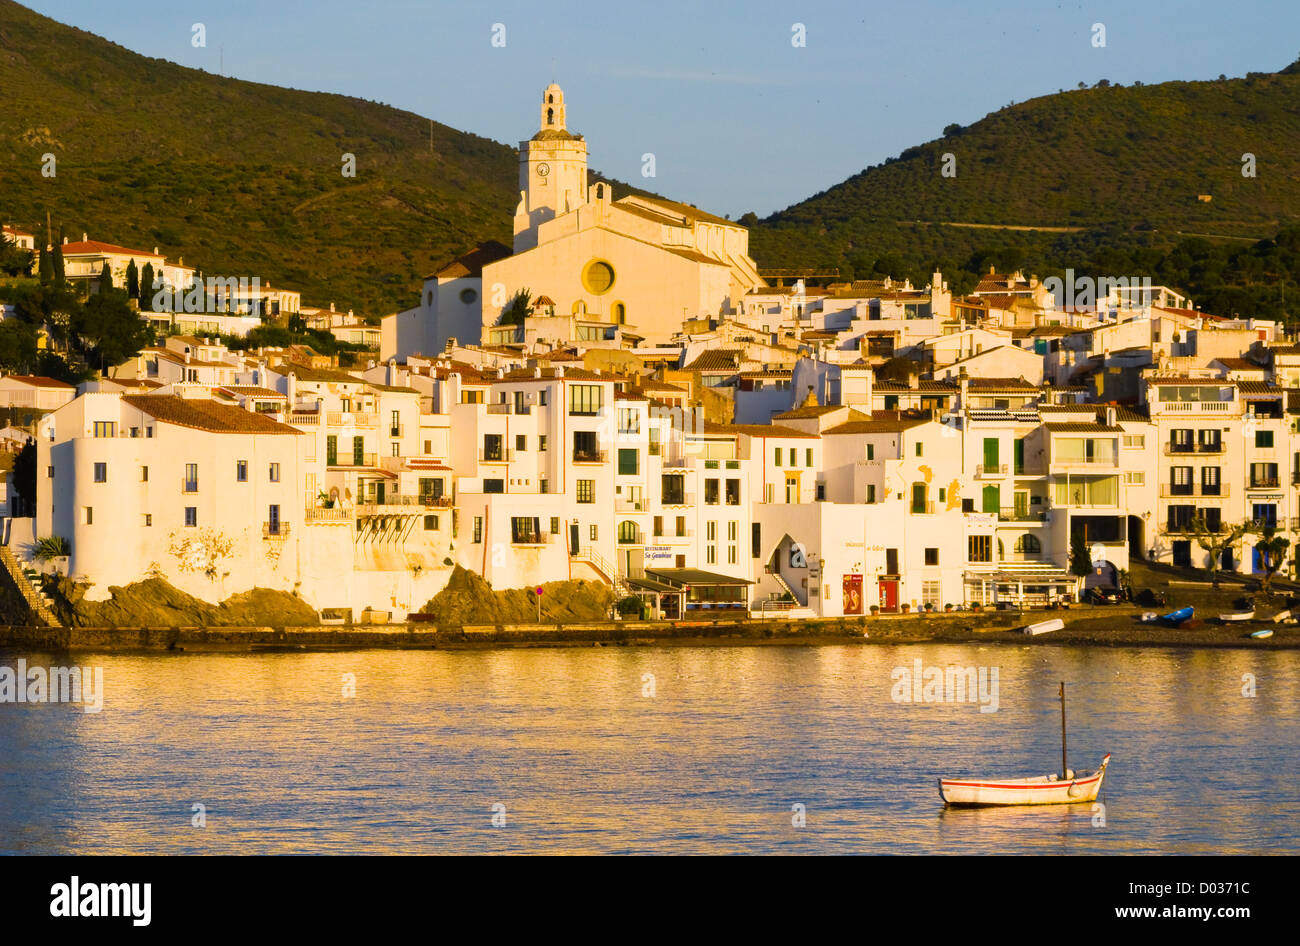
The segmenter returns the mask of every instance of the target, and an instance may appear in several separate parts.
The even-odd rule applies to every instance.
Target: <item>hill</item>
[[[392,107],[347,96],[293,90],[218,76],[143,56],[82,30],[60,24],[9,0],[0,2],[0,217],[42,233],[47,209],[71,239],[86,231],[97,238],[181,256],[207,273],[248,274],[303,290],[305,300],[378,316],[413,304],[423,275],[484,239],[510,240],[518,162],[513,148]],[[56,177],[41,177],[42,154],[56,155]],[[356,178],[341,175],[344,153],[356,157]]]
[[[763,220],[752,219],[751,251],[763,266],[838,266],[862,276],[874,271],[927,277],[935,262],[945,263],[945,271],[983,269],[984,259],[970,259],[981,252],[1002,267],[1026,265],[1043,272],[1079,264],[1101,245],[1168,248],[1182,233],[1260,239],[1300,216],[1300,61],[1277,74],[1252,73],[1247,78],[1123,87],[1100,83],[1096,87],[1044,96],[999,110],[966,128],[950,125],[941,138],[916,147]],[[1067,232],[990,229],[973,225],[1067,228]],[[1244,154],[1255,155],[1256,177],[1242,176]],[[945,154],[955,159],[955,176],[943,176]]]

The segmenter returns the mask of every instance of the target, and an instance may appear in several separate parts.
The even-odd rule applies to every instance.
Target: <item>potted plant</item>
[[[878,615],[880,610],[880,606],[876,604],[869,605],[870,612],[873,617]]]
[[[953,611],[953,605],[950,603],[946,603],[944,607],[945,613],[949,613]]]
[[[903,613],[908,613],[910,610],[910,603],[904,603],[900,606]]]
[[[982,604],[979,602],[973,602],[970,606],[972,610],[978,612],[982,610]]]

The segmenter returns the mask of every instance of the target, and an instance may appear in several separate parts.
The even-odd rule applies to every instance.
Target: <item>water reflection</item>
[[[905,647],[591,648],[479,651],[105,657],[105,710],[89,716],[70,706],[0,705],[0,850],[8,852],[758,852],[1297,852],[1296,744],[1300,742],[1300,657],[1289,653],[1241,650],[1185,651],[926,645]],[[1115,754],[1103,794],[1104,824],[1090,804],[1030,809],[944,810],[934,781],[941,774],[1031,775],[1060,769],[1057,681],[1068,680],[1071,766],[1093,769],[1107,750]],[[982,714],[974,703],[895,703],[890,671],[919,659],[923,665],[998,668],[998,712]],[[207,828],[190,826],[193,803],[207,806]],[[507,827],[490,824],[496,803],[506,805]],[[356,698],[343,697],[346,673],[356,677]],[[1255,679],[1256,697],[1241,695],[1247,673]]]

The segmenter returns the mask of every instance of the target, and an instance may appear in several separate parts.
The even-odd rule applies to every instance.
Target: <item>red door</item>
[[[888,612],[895,612],[898,608],[898,579],[880,579],[879,585],[880,610]]]

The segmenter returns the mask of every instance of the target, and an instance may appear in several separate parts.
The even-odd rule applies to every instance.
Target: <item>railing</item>
[[[1230,401],[1158,401],[1157,403],[1161,411],[1170,412],[1189,413],[1199,411],[1209,413],[1228,413],[1232,411],[1234,402]]]
[[[486,412],[489,414],[510,414],[512,411],[512,404],[506,400],[502,402],[488,403]]]
[[[523,534],[516,536],[512,534],[512,545],[548,545],[553,544],[560,538],[555,534],[548,532],[540,532],[535,534]]]
[[[1199,443],[1185,445],[1165,444],[1163,450],[1164,456],[1179,456],[1201,454],[1199,455],[1221,454],[1225,452],[1225,448],[1222,442],[1212,444],[1203,444]]]
[[[262,533],[264,539],[283,539],[288,537],[290,532],[290,524],[285,522],[274,522],[268,521],[263,523],[263,528]]]
[[[1161,498],[1191,497],[1220,498],[1230,496],[1230,484],[1225,482],[1211,485],[1202,483],[1184,484],[1161,483],[1160,494]]]
[[[617,499],[615,505],[615,512],[644,512],[647,506],[647,501],[644,499],[637,500]]]
[[[378,427],[378,415],[373,413],[330,411],[326,415],[326,422],[328,426],[337,427]]]
[[[288,423],[300,426],[319,426],[321,418],[320,412],[302,413],[292,412],[288,417]]]
[[[1005,476],[1008,471],[1008,464],[992,465],[979,464],[976,468],[975,474],[976,478]]]
[[[695,494],[688,492],[687,493],[676,495],[669,494],[662,497],[661,502],[663,506],[695,506]]]
[[[1266,489],[1277,489],[1280,485],[1280,480],[1276,477],[1264,477],[1260,478],[1252,478],[1248,484],[1247,489],[1255,490]]]
[[[999,512],[999,518],[1006,521],[1023,522],[1043,522],[1046,518],[1046,512],[1039,510],[1021,509],[1014,507],[1000,507]]]
[[[419,498],[419,504],[429,508],[452,508],[456,505],[451,495],[444,494],[444,495],[436,497],[429,495],[421,495]]]
[[[317,522],[327,522],[331,523],[348,522],[352,520],[352,510],[336,506],[331,508],[315,507],[308,507],[304,512],[304,521],[308,523]]]
[[[336,456],[331,460],[327,458],[327,466],[332,467],[375,467],[377,463],[377,453],[361,453],[359,463],[357,454],[349,454]]]
[[[513,448],[502,447],[496,450],[488,450],[484,448],[480,448],[478,452],[478,460],[482,463],[507,463],[512,461],[514,452]]]
[[[648,445],[648,456],[661,456],[661,443],[651,442]]]
[[[574,449],[572,456],[572,462],[577,463],[603,463],[607,461],[608,455],[608,451],[604,450],[582,450]]]
[[[390,426],[390,437],[397,438],[403,436],[404,425],[400,424]]]
[[[182,479],[182,493],[196,493],[199,491],[198,480]]]

